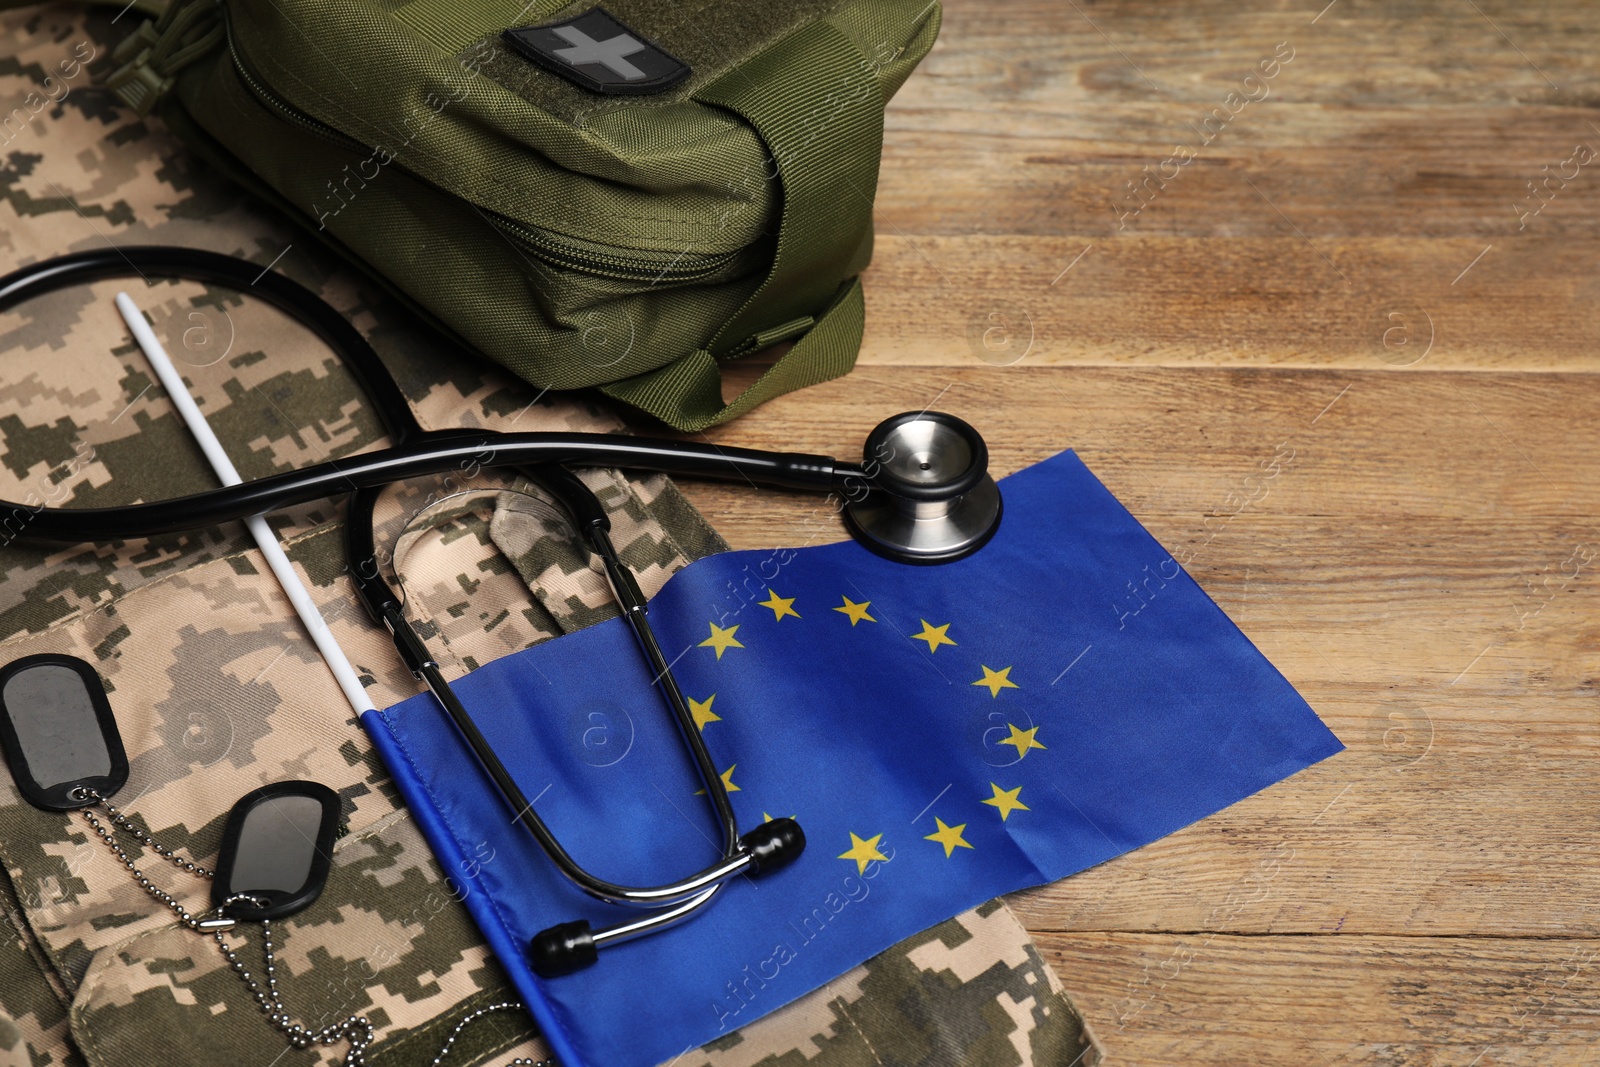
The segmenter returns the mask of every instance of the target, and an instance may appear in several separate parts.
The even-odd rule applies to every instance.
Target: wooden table
[[[1600,762],[1600,388],[1600,315],[1600,9],[1591,4],[1452,0],[1398,4],[1048,0],[948,0],[942,39],[890,108],[862,366],[848,378],[781,400],[710,436],[716,441],[849,454],[885,413],[937,404],[980,425],[1002,474],[1071,446],[1308,698],[1349,751],[1193,827],[1080,876],[1011,900],[1118,1064],[1572,1064],[1600,1062]],[[793,500],[691,485],[693,498],[738,548],[829,538]],[[1293,453],[1276,478],[1261,482],[1263,460]]]

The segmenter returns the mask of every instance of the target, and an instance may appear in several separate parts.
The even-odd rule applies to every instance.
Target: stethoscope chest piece
[[[875,553],[900,562],[916,564],[942,563],[960,559],[980,549],[998,529],[1002,514],[1001,493],[987,470],[987,451],[981,435],[963,420],[941,412],[910,412],[892,417],[879,425],[867,439],[863,463],[875,488],[847,504],[845,517],[855,537]]]

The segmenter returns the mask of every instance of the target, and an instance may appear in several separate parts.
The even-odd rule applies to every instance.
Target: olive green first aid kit
[[[936,40],[940,10],[928,0],[702,0],[698,2],[498,0],[175,0],[117,47],[107,86],[140,112],[155,112],[211,162],[311,227],[431,321],[537,386],[555,389],[594,387],[683,431],[720,423],[784,392],[839,376],[851,369],[860,346],[865,312],[858,274],[870,260],[884,105]],[[783,342],[794,343],[739,396],[724,402],[720,365]]]

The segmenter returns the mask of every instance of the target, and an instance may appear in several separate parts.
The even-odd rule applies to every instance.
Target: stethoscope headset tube
[[[43,541],[94,542],[192,530],[338,494],[350,495],[344,538],[355,591],[374,621],[389,631],[404,663],[431,691],[521,824],[567,879],[594,898],[646,910],[631,920],[595,929],[586,921],[559,924],[534,936],[529,951],[535,971],[550,977],[593,963],[600,949],[670,926],[696,913],[734,876],[770,873],[793,861],[805,847],[804,833],[792,819],[774,819],[740,835],[730,798],[648,620],[648,602],[611,543],[609,519],[596,497],[567,467],[616,467],[840,495],[850,531],[866,548],[902,563],[937,563],[959,559],[980,549],[1000,523],[1001,497],[987,470],[987,448],[978,432],[957,417],[937,412],[908,412],[884,421],[869,437],[859,466],[824,456],[595,433],[425,431],[372,347],[342,315],[301,285],[248,261],[202,250],[157,245],[71,254],[35,264],[0,278],[0,310],[62,287],[129,275],[175,277],[227,286],[257,295],[310,328],[342,360],[373,405],[391,444],[386,448],[181,498],[112,508],[45,508],[0,501],[0,528]],[[723,833],[722,859],[707,868],[662,886],[621,886],[590,874],[567,853],[479,730],[402,610],[402,601],[378,567],[371,518],[382,487],[398,480],[468,468],[515,468],[554,496],[603,565],[614,594],[690,753]]]

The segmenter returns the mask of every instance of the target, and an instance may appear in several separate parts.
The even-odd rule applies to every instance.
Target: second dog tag
[[[320,895],[328,875],[340,811],[338,795],[325,786],[310,781],[290,781],[270,784],[246,794],[231,809],[224,831],[213,886],[213,905],[225,908],[226,915],[238,920],[259,921],[283,917],[309,906]],[[252,900],[229,900],[247,894]]]

